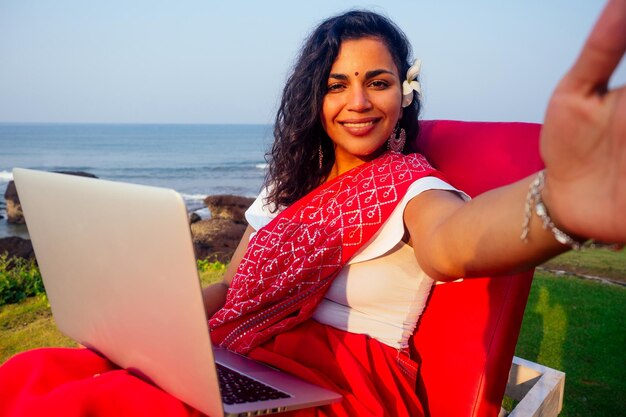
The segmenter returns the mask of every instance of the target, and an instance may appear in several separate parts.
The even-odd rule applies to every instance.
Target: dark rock
[[[91,173],[86,172],[82,171],[54,171],[52,172],[70,175],[85,177],[92,178],[98,178],[97,176]]]
[[[25,222],[17,190],[15,186],[14,181],[10,181],[7,186],[4,196],[6,202],[7,222],[11,224],[24,224]],[[55,172],[64,174],[80,176],[92,178],[97,178],[94,174],[78,171],[55,171]]]
[[[190,219],[194,248],[197,259],[203,259],[216,260],[222,262],[229,262],[240,241],[247,226],[244,214],[255,199],[231,195],[214,195],[206,197],[204,201],[211,214],[211,219]]]
[[[5,200],[9,200],[15,201],[19,204],[19,197],[18,197],[16,188],[13,180],[12,180],[8,183],[4,196]]]
[[[7,222],[11,224],[24,224],[25,222],[21,206],[15,185],[14,181],[10,181],[7,186],[4,196],[6,203]]]
[[[239,224],[246,224],[244,213],[250,206],[254,202],[253,198],[230,195],[215,195],[205,198],[204,202],[210,211],[212,219],[220,219],[229,220]]]
[[[21,238],[16,236],[0,238],[0,254],[7,253],[9,258],[14,257],[18,257],[27,259],[31,258],[35,258],[35,256],[31,241],[30,240]]]
[[[189,223],[192,224],[197,222],[201,220],[201,217],[196,213],[194,212],[190,214],[189,219]]]
[[[229,262],[243,235],[246,228],[246,224],[236,223],[230,220],[211,218],[213,219],[201,220],[191,224],[191,229],[195,254],[197,259],[203,259],[216,260],[225,263]]]

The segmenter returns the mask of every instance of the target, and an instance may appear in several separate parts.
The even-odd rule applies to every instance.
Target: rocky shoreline
[[[230,195],[215,195],[204,198],[204,204],[210,210],[211,218],[203,219],[195,213],[191,213],[189,219],[194,250],[197,259],[224,262],[229,262],[247,226],[244,215],[245,211],[253,202],[253,198]],[[31,240],[16,236],[0,238],[0,254],[7,253],[8,257],[35,258]],[[10,224],[25,224],[18,195],[13,181],[9,181],[4,195],[6,203],[6,219],[0,219],[0,221],[6,221]],[[96,177],[92,174],[81,172],[62,172],[66,174],[92,177]]]
[[[253,202],[254,198],[229,195],[215,195],[204,198],[204,202],[211,214],[211,219],[195,219],[192,213],[190,220],[192,238],[196,259],[216,260],[224,263],[229,262],[242,237],[247,226],[244,214],[247,209]]]

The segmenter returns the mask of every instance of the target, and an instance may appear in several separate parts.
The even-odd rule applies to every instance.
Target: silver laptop
[[[174,396],[208,415],[248,416],[266,414],[325,404],[340,400],[340,395],[305,382],[228,351],[211,345],[185,205],[181,196],[173,190],[16,168],[12,171],[55,321],[61,331],[79,343],[103,355],[116,364],[155,384]],[[263,394],[263,399],[237,404],[231,399],[222,402],[217,368],[238,371],[285,394]]]

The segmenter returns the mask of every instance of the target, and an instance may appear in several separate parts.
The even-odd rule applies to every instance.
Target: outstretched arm
[[[626,51],[626,0],[610,0],[592,31],[577,61],[558,85],[550,101],[541,135],[541,151],[546,167],[546,182],[542,197],[555,224],[573,236],[591,238],[607,242],[626,242],[626,87],[622,86],[608,90],[608,80]],[[419,263],[432,278],[444,280],[461,276],[476,276],[501,273],[528,268],[569,249],[555,240],[551,232],[543,230],[536,214],[531,217],[528,242],[522,242],[520,236],[528,187],[533,176],[511,185],[493,190],[465,204],[451,192],[429,191],[413,199],[405,209],[405,219]]]
[[[532,176],[515,183],[489,191],[466,203],[452,192],[437,190],[427,191],[412,199],[405,209],[404,218],[418,262],[424,271],[433,279],[445,281],[463,277],[487,276],[526,270],[568,249],[567,247],[557,242],[549,231],[543,230],[540,220],[533,216],[530,221],[528,242],[524,243],[520,238],[524,216],[524,202]]]

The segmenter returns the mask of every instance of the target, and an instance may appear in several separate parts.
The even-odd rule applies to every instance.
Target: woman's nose
[[[361,86],[352,88],[349,97],[349,101],[348,106],[349,110],[358,111],[360,112],[371,109],[371,103],[367,93]]]

